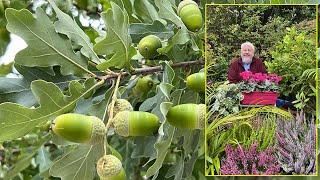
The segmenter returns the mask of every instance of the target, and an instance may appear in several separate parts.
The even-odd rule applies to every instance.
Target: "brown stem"
[[[134,175],[133,179],[136,180],[143,180],[143,179],[141,175],[140,171],[142,167],[141,161],[141,157],[140,159],[139,157],[138,162],[134,167]]]
[[[95,62],[89,61],[88,60],[88,64],[94,67],[97,65]]]
[[[162,66],[154,66],[156,67],[152,67],[140,68],[136,69],[132,72],[131,73],[125,72],[121,73],[121,76],[133,75],[140,74],[149,74],[155,72],[163,71]],[[171,65],[172,68],[178,68],[191,66],[198,65],[203,65],[204,63],[204,62],[201,58],[200,60],[194,61],[181,62],[177,63]],[[118,77],[118,73],[114,73],[116,74],[110,74],[103,76],[98,77],[101,79],[106,79],[104,80],[116,78]]]

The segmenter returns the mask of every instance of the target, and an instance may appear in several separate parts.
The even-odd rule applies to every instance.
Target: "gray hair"
[[[254,52],[255,50],[255,49],[254,45],[250,42],[247,41],[247,42],[241,44],[241,49],[245,46],[249,46],[253,48]]]

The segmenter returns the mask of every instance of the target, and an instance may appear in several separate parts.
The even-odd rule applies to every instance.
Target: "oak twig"
[[[162,66],[154,66],[156,67],[151,67],[141,68],[135,69],[133,72],[129,73],[128,72],[118,73],[108,74],[104,76],[99,76],[98,78],[107,80],[108,79],[112,79],[117,78],[120,73],[122,77],[123,76],[131,75],[144,74],[149,74],[155,72],[163,71]],[[201,59],[199,60],[193,61],[189,61],[176,63],[171,65],[172,68],[178,68],[191,66],[198,65],[203,65],[204,63],[205,62]]]

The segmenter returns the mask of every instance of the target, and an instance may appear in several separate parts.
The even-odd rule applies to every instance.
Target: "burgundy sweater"
[[[232,60],[228,71],[228,79],[230,83],[237,83],[241,81],[242,80],[240,74],[241,72],[245,71],[244,66],[243,68],[242,60],[241,58],[237,58]],[[251,62],[250,67],[249,71],[250,71],[253,73],[267,73],[265,66],[260,58],[253,57],[252,64]]]

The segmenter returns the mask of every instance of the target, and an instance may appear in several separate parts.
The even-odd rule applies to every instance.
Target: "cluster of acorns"
[[[202,28],[203,24],[202,14],[199,8],[197,3],[191,0],[184,0],[178,5],[178,9],[177,12],[183,23],[184,23],[188,30],[195,32]],[[138,47],[139,52],[143,57],[147,59],[151,59],[155,58],[158,54],[157,49],[161,48],[162,44],[160,38],[154,35],[148,35],[140,40]]]
[[[105,124],[98,118],[93,116],[89,116],[78,114],[70,113],[58,116],[54,121],[52,128],[53,132],[67,140],[78,143],[84,143],[92,145],[103,142],[105,135]],[[115,117],[111,120],[116,133],[121,136],[125,137],[144,136],[150,136],[157,132],[160,125],[159,118],[154,114],[147,112],[134,111],[130,103],[124,99],[118,99],[115,104],[114,113],[116,113]],[[182,104],[173,107],[168,111],[166,119],[172,125],[178,128],[197,129],[204,129],[206,106],[203,104]],[[125,174],[120,160],[116,157],[112,155],[106,155],[99,159],[97,166],[97,172],[101,179],[115,179],[120,180],[125,179]]]
[[[67,113],[69,114],[64,114],[57,117],[52,125],[53,132],[67,140],[78,143],[84,143],[92,145],[103,142],[106,135],[104,122],[97,117],[82,115],[83,114]],[[111,121],[115,131],[119,135],[124,137],[147,136],[151,136],[157,132],[160,125],[159,117],[149,112],[133,111],[133,108],[127,100],[123,99],[117,99],[114,108],[115,117]],[[172,107],[168,112],[166,118],[169,123],[177,128],[198,129],[204,129],[206,106],[203,104],[182,104]],[[121,161],[116,157],[112,155],[105,155],[98,161],[97,168],[97,172],[101,179],[115,179],[120,180],[125,179],[125,173],[122,167]]]
[[[92,145],[103,142],[106,135],[106,127],[102,120],[96,117],[72,113],[68,113],[57,117],[52,125],[53,132],[67,140],[78,143],[84,143]],[[134,111],[130,103],[124,99],[118,99],[115,103],[114,110],[115,117],[111,121],[115,131],[118,135],[125,137],[144,136],[150,136],[156,133],[160,125],[159,117],[149,112]],[[178,128],[197,129],[204,129],[206,106],[203,104],[181,104],[171,108],[167,113],[166,120],[173,126]],[[110,155],[105,155],[97,161],[97,173],[102,180],[106,179],[111,180],[123,180],[127,178],[121,162],[116,156]],[[191,31],[196,31],[202,27],[202,16],[197,3],[191,0],[183,0],[178,7],[178,14],[186,26]],[[150,35],[140,40],[138,47],[140,54],[149,59],[154,57],[157,53],[157,49],[161,47],[161,40],[156,36]],[[205,92],[205,75],[202,71],[191,75],[187,77],[187,87],[197,92]],[[153,81],[150,76],[146,76],[139,79],[135,87],[133,88],[133,92],[147,92],[154,86]]]

